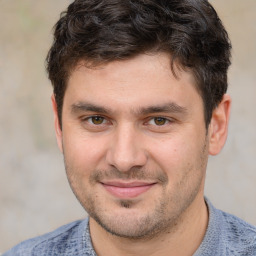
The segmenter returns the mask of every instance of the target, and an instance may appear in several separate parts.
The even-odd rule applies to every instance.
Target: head
[[[53,85],[55,98],[57,103],[59,119],[61,124],[62,109],[63,101],[69,77],[76,65],[83,59],[88,66],[95,66],[117,60],[126,60],[143,53],[151,53],[164,52],[170,54],[170,67],[175,75],[174,62],[177,68],[191,71],[196,81],[195,85],[203,101],[206,128],[209,125],[213,110],[220,102],[227,89],[227,71],[230,64],[230,51],[231,47],[227,33],[211,4],[206,0],[199,1],[195,0],[170,1],[166,0],[157,1],[153,0],[131,0],[127,1],[117,0],[76,0],[68,7],[67,11],[63,12],[60,19],[55,26],[54,41],[47,58],[49,77]]]
[[[167,229],[174,227],[188,216],[194,219],[200,217],[198,210],[202,207],[204,180],[208,154],[217,154],[225,143],[230,99],[225,94],[227,87],[227,70],[230,63],[230,46],[227,34],[214,10],[208,1],[188,0],[132,0],[128,1],[118,0],[78,0],[72,3],[56,24],[54,43],[48,55],[48,72],[54,88],[53,104],[55,115],[55,125],[58,143],[64,154],[66,170],[71,187],[80,202],[96,222],[106,230],[115,235],[128,238],[139,238],[148,237]]]

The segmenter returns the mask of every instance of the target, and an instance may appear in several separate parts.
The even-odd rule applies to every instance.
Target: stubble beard
[[[168,182],[168,176],[161,171],[156,172],[153,174],[144,170],[134,169],[127,173],[122,173],[117,170],[103,171],[95,171],[90,175],[89,180],[90,188],[86,188],[76,175],[77,172],[67,161],[64,153],[64,159],[66,171],[70,185],[77,199],[90,216],[106,231],[111,234],[118,237],[134,240],[149,240],[161,234],[175,232],[180,222],[183,222],[183,216],[187,209],[195,199],[201,189],[204,179],[204,175],[200,176],[193,185],[193,189],[191,191],[188,184],[191,172],[196,171],[192,164],[184,173],[183,178],[179,184],[175,184],[175,192],[169,193],[167,189]],[[126,209],[127,213],[125,216],[117,216],[109,209],[104,207],[104,202],[98,200],[99,195],[95,194],[92,188],[100,179],[104,177],[120,178],[128,180],[132,178],[138,180],[143,179],[148,180],[150,176],[159,181],[162,187],[162,193],[152,204],[152,208],[142,216],[133,215],[133,211],[137,204],[132,200],[124,200],[120,199],[115,202],[122,209]],[[207,162],[206,149],[206,144],[205,142],[200,159],[200,164],[196,167],[206,169]]]

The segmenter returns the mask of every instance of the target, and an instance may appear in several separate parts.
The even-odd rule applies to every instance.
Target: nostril
[[[127,151],[125,152],[117,151],[119,152],[108,152],[107,157],[107,162],[110,167],[118,170],[121,172],[127,172],[134,168],[137,169],[139,169],[146,165],[147,159],[147,158],[144,152],[143,151],[139,152],[138,151],[133,153],[131,152],[127,153]]]

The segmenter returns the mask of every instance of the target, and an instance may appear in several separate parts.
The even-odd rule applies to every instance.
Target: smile
[[[120,182],[111,181],[109,182],[105,182],[101,183],[106,190],[111,194],[116,197],[124,199],[133,198],[134,198],[144,193],[154,186],[156,183],[136,182],[128,182],[130,183]]]

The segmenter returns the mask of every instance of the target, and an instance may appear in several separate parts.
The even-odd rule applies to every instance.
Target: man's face
[[[149,236],[167,228],[174,227],[186,212],[195,208],[197,203],[203,198],[203,187],[208,154],[208,138],[206,134],[202,99],[195,88],[195,83],[191,74],[183,71],[178,72],[178,80],[173,76],[170,66],[170,58],[166,53],[156,55],[141,55],[129,60],[117,61],[95,68],[87,68],[80,63],[70,77],[64,99],[62,119],[62,131],[58,138],[64,153],[67,175],[71,186],[77,198],[92,218],[108,231],[118,236],[135,238]]]

